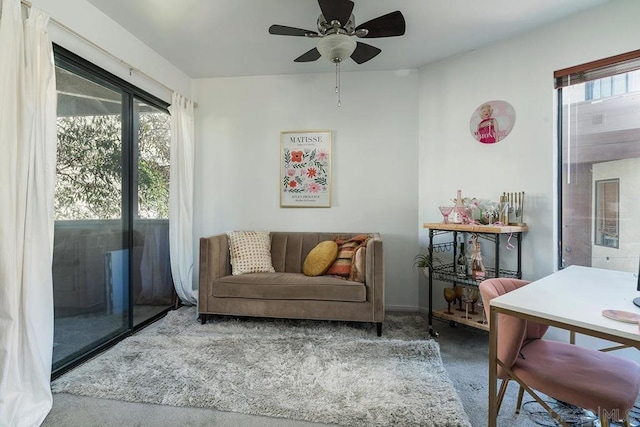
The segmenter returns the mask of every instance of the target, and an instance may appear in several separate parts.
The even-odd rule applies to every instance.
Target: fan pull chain
[[[341,108],[341,99],[340,94],[341,96],[340,89],[340,62],[336,62],[336,84],[335,91],[338,95],[338,99],[337,106]]]

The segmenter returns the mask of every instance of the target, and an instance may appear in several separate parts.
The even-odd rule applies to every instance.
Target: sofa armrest
[[[226,276],[231,275],[231,268],[227,234],[221,234],[212,236],[200,238],[199,271],[199,306],[208,307],[208,300],[213,294],[213,286],[216,279]]]
[[[374,321],[378,322],[382,322],[384,318],[385,305],[384,300],[385,274],[384,270],[383,243],[381,236],[376,233],[367,241],[366,250],[366,260],[365,283],[367,290],[367,301],[374,303]]]

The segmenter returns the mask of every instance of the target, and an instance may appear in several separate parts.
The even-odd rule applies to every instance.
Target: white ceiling
[[[87,0],[92,4],[192,78],[333,72],[333,64],[323,59],[309,63],[294,63],[293,59],[315,46],[315,40],[303,37],[279,36],[267,34],[270,24],[278,24],[315,31],[320,11],[317,0]],[[355,0],[354,14],[357,25],[392,11],[399,10],[404,14],[406,22],[406,34],[400,37],[359,40],[381,48],[383,53],[360,66],[349,60],[342,64],[342,71],[415,69],[455,54],[465,52],[496,41],[506,39],[611,0]]]

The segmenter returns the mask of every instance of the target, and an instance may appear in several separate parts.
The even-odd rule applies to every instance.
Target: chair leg
[[[376,322],[377,334],[378,337],[381,337],[382,333],[382,322]]]
[[[497,410],[496,408],[497,413],[499,413],[504,396],[505,395],[509,379],[503,379],[498,393],[497,400]]]
[[[517,401],[516,412],[516,414],[519,414],[520,412],[521,407],[524,393],[524,389],[521,385],[519,388],[519,389]]]
[[[630,427],[631,425],[628,412],[627,411],[626,417],[625,415],[623,426],[626,427]]]
[[[604,412],[599,415],[599,418],[601,427],[609,427],[611,426],[609,417]],[[623,423],[623,427],[631,427],[631,425],[628,413],[627,413],[622,421]]]

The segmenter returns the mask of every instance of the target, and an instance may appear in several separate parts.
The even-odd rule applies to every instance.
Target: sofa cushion
[[[316,300],[362,302],[366,301],[366,288],[363,284],[329,276],[306,276],[300,273],[254,273],[235,276],[224,276],[214,281],[213,296],[218,297],[262,299],[305,300]]]
[[[230,261],[233,275],[239,275],[248,273],[265,272],[275,272],[271,260],[271,243],[270,236],[268,231],[234,231],[226,233],[229,241]]]
[[[368,238],[368,235],[361,234],[348,239],[344,239],[340,237],[333,238],[338,245],[338,254],[336,259],[329,269],[327,270],[326,274],[340,276],[348,279],[351,275],[351,269],[354,255],[358,248],[365,245]]]
[[[312,249],[307,256],[303,264],[303,273],[307,276],[316,276],[323,275],[331,266],[335,260],[338,254],[338,245],[332,241],[322,241]]]

